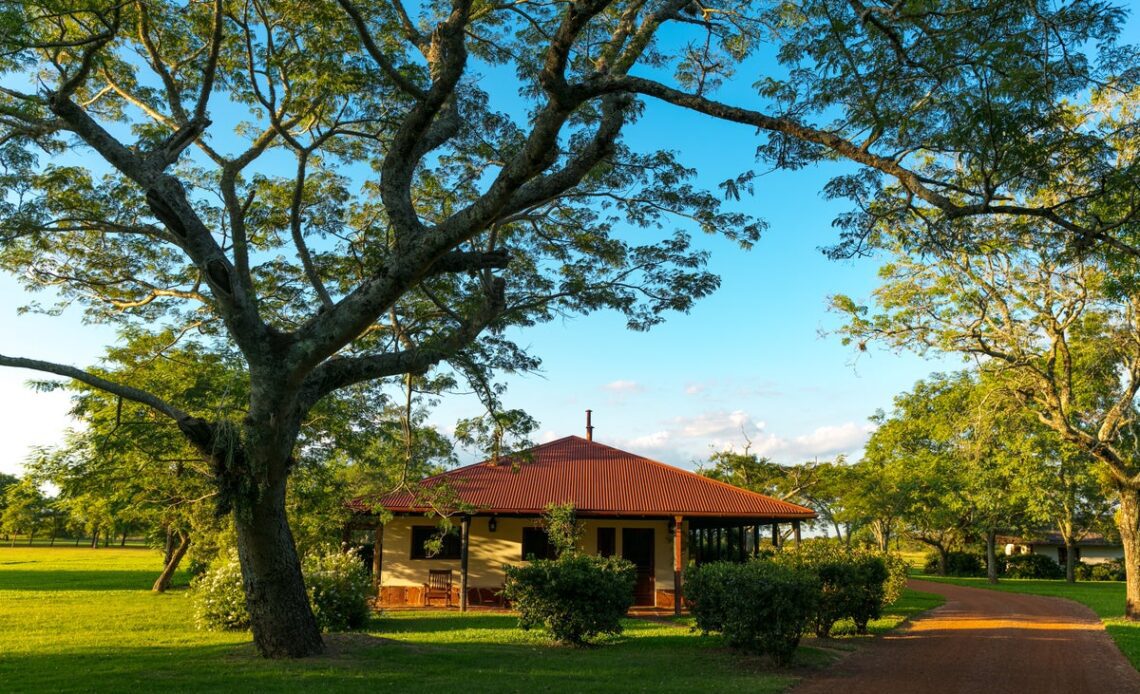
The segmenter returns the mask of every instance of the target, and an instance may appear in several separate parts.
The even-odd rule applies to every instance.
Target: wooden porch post
[[[772,522],[772,533],[771,538],[773,547],[779,547],[779,538],[778,523]]]
[[[373,584],[374,588],[377,592],[377,598],[381,597],[379,592],[381,584],[382,568],[383,532],[384,528],[383,523],[378,522],[374,532],[373,560],[372,562]]]
[[[793,528],[793,532],[794,544],[796,548],[799,548],[801,544],[801,524],[799,519],[797,519],[792,522]]]
[[[680,616],[683,597],[682,582],[682,528],[683,516],[678,515],[674,517],[674,535],[673,539],[674,549],[674,614]]]
[[[469,545],[470,515],[463,515],[461,522],[461,557],[460,606],[461,612],[466,612],[468,605],[468,567]]]

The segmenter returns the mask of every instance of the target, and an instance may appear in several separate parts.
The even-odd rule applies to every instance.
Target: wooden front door
[[[653,528],[624,528],[622,532],[622,557],[635,565],[637,577],[634,590],[634,606],[655,606],[654,532]]]

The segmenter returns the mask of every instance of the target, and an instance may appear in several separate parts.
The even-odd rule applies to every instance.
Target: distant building
[[[1006,556],[1021,554],[1036,554],[1050,557],[1062,565],[1067,563],[1066,546],[1059,532],[1047,532],[1029,538],[1009,537],[999,537],[999,544],[1004,544]],[[1088,533],[1075,545],[1076,560],[1089,564],[1098,564],[1123,557],[1123,547],[1119,540],[1107,537],[1099,533]]]

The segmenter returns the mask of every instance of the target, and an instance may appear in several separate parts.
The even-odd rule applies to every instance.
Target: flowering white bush
[[[303,559],[302,566],[310,602],[319,627],[325,631],[340,631],[362,627],[367,620],[369,611],[368,598],[371,588],[371,582],[357,553],[353,551],[345,553],[334,550],[323,554],[309,554]]]
[[[245,630],[249,628],[249,616],[247,611],[240,567],[236,552],[231,550],[228,555],[218,556],[207,571],[192,581],[190,595],[194,605],[195,622],[199,629]]]
[[[309,554],[303,558],[302,567],[310,603],[318,624],[323,631],[339,631],[362,627],[367,620],[369,612],[368,599],[371,588],[371,581],[358,555],[354,552],[344,553],[334,550],[326,553]],[[235,552],[231,551],[228,555],[216,559],[208,571],[192,582],[191,597],[194,602],[196,624],[200,629],[239,630],[249,629],[249,617],[246,606],[239,561]]]

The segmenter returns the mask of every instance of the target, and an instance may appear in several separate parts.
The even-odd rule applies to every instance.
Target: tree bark
[[[986,549],[987,579],[988,583],[994,584],[998,583],[996,545],[996,531],[992,529],[987,531],[986,536]]]
[[[247,509],[237,508],[234,515],[237,534],[237,544],[254,641],[261,655],[268,658],[304,657],[323,653],[324,646],[307,597],[294,540],[287,522],[285,503],[286,484],[284,474],[266,484],[256,500]]]
[[[93,533],[91,544],[91,548],[96,549],[98,548],[99,531],[97,528],[92,531]]]
[[[180,563],[187,552],[190,545],[190,538],[188,534],[179,530],[179,543],[177,547],[169,556],[165,564],[162,572],[152,587],[152,591],[158,593],[165,592],[170,586],[172,578]]]
[[[890,523],[880,519],[872,522],[870,527],[879,549],[881,552],[885,553],[889,551],[889,545],[891,537],[891,528]]]
[[[1067,582],[1071,583],[1075,583],[1075,568],[1077,561],[1075,556],[1076,550],[1076,544],[1071,536],[1066,536],[1065,540],[1066,552],[1066,556],[1065,577]]]
[[[1123,547],[1126,572],[1126,601],[1125,618],[1131,621],[1140,620],[1140,489],[1119,488],[1120,508],[1117,520]]]

